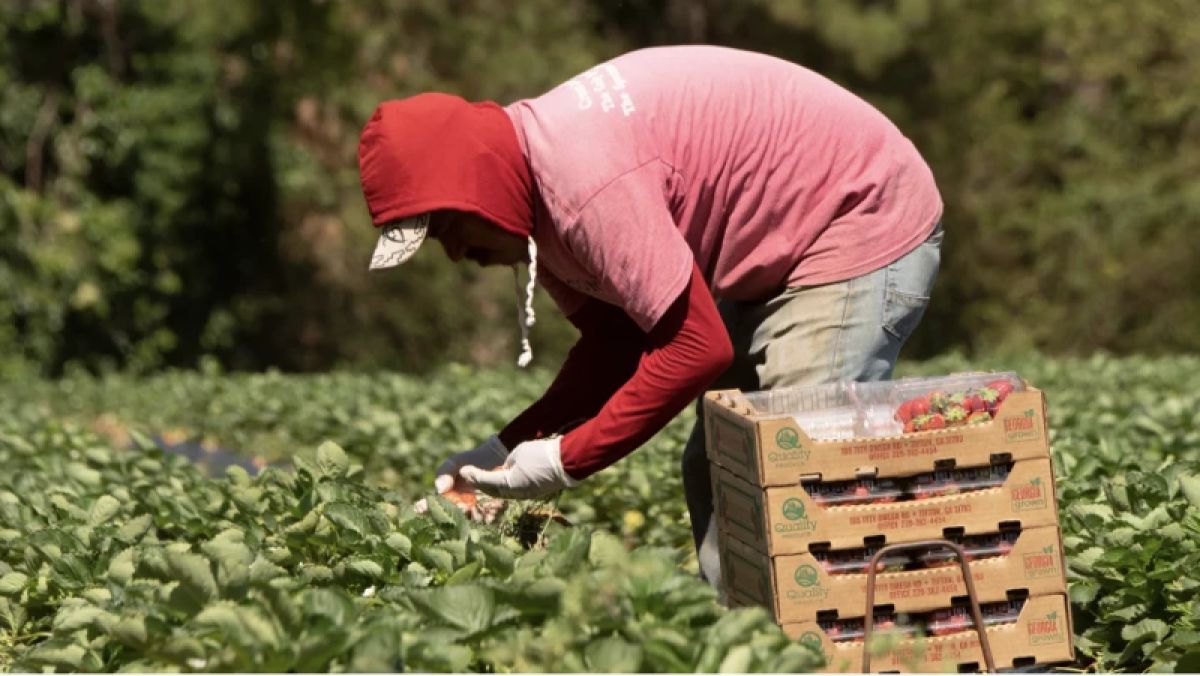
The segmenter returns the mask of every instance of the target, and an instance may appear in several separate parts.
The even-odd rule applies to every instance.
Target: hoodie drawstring
[[[537,267],[536,259],[537,248],[533,238],[529,236],[528,241],[529,264],[529,280],[524,289],[524,294],[522,294],[519,266],[513,266],[515,288],[517,299],[517,310],[521,336],[521,353],[518,358],[517,362],[520,367],[525,367],[531,362],[533,354],[529,338],[529,329],[533,327],[535,322],[535,317],[533,305],[533,297],[536,283]]]

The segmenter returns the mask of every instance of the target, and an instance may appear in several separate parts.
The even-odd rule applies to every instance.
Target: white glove
[[[543,497],[564,488],[577,486],[579,482],[570,477],[561,466],[560,437],[522,442],[509,454],[501,469],[489,470],[474,466],[465,466],[460,469],[459,476],[487,494],[505,498],[531,499]]]
[[[468,465],[490,470],[500,466],[504,463],[509,452],[497,435],[492,435],[475,449],[455,454],[443,462],[435,471],[435,488],[439,494],[447,493],[454,485],[456,480],[460,474],[459,470]]]
[[[435,472],[435,489],[439,495],[454,491],[460,493],[472,493],[475,489],[460,476],[459,469],[468,465],[490,469],[500,466],[508,455],[507,449],[495,434],[474,449],[455,454],[439,465]],[[427,501],[423,498],[414,503],[414,509],[419,515],[428,511]]]

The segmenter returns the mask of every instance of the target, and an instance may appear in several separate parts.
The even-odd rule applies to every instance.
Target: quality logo
[[[790,523],[778,523],[774,524],[774,530],[779,533],[794,532],[805,532],[815,530],[816,522],[807,518],[807,512],[804,502],[798,498],[789,498],[783,504],[781,510],[783,517]]]
[[[818,580],[818,574],[816,570],[813,566],[805,564],[798,567],[794,574],[794,578],[797,584],[803,587],[811,587],[817,584]]]
[[[789,600],[794,601],[823,600],[828,596],[829,591],[819,585],[819,576],[817,570],[812,565],[804,564],[797,567],[793,576],[796,583],[801,589],[789,589],[786,595]]]
[[[808,631],[801,635],[798,640],[800,644],[817,652],[821,652],[822,642],[820,635],[813,631]]]
[[[783,449],[787,450],[796,449],[799,445],[799,435],[796,429],[789,427],[784,427],[777,432],[775,439],[778,446]]]
[[[797,465],[806,463],[810,455],[809,451],[800,447],[800,440],[799,433],[794,428],[784,427],[776,433],[775,438],[777,449],[768,452],[768,461],[775,463],[781,463],[785,465]]]

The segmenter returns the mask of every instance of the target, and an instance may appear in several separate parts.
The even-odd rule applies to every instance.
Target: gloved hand
[[[475,449],[455,454],[443,462],[435,471],[435,488],[439,494],[445,493],[453,487],[456,479],[460,476],[460,470],[467,465],[490,470],[500,466],[505,462],[509,452],[497,435],[492,435]]]
[[[460,469],[467,465],[488,469],[499,467],[505,460],[508,454],[508,450],[496,435],[493,435],[474,449],[455,454],[439,465],[435,472],[435,489],[438,494],[446,494],[453,491],[460,493],[472,493],[475,489],[460,476]],[[428,508],[425,498],[414,503],[414,508],[417,513],[425,513]]]
[[[525,499],[540,498],[562,489],[576,486],[579,482],[570,477],[562,467],[560,444],[561,436],[524,442],[518,445],[509,455],[501,468],[492,470],[470,465],[461,468],[459,472],[460,477],[484,492],[497,497]]]

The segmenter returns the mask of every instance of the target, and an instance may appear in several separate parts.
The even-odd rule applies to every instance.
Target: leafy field
[[[797,671],[813,666],[818,657],[787,641],[760,610],[725,611],[697,578],[677,466],[692,415],[686,413],[628,460],[564,495],[554,505],[574,527],[511,518],[489,527],[466,524],[454,509],[434,508],[429,517],[414,515],[408,505],[423,494],[438,461],[489,434],[541,392],[550,375],[450,368],[429,379],[339,374],[304,376],[175,373],[138,381],[120,378],[11,383],[0,386],[0,651],[0,670],[298,670],[693,671]],[[1200,358],[1055,360],[1028,358],[968,364],[954,357],[906,367],[900,375],[932,374],[977,368],[1016,369],[1047,392],[1081,666],[1103,671],[1200,670]],[[213,480],[177,456],[163,455],[141,432],[235,447],[272,466],[253,478],[236,466]]]

